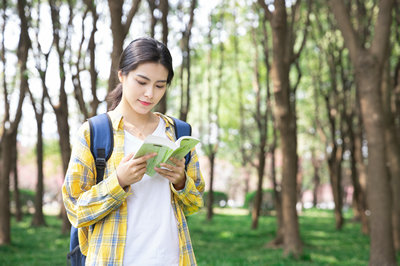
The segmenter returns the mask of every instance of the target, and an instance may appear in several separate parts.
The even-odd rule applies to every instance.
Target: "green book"
[[[177,159],[181,159],[185,157],[200,141],[198,139],[191,136],[184,136],[180,138],[174,142],[168,139],[152,135],[148,135],[145,139],[133,158],[138,158],[151,153],[157,153],[157,155],[151,159],[147,160],[147,169],[146,174],[150,176],[154,176],[155,172],[154,167],[160,167],[160,163],[166,163],[171,156]]]

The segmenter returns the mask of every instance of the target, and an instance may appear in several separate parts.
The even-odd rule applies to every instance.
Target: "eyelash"
[[[147,82],[138,81],[137,79],[138,84],[143,85],[147,84],[145,83]],[[164,88],[164,85],[157,85],[156,87],[160,89]]]

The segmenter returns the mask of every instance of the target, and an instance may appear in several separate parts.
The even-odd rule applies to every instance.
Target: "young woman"
[[[140,38],[131,42],[121,55],[118,73],[120,83],[109,96],[111,109],[108,113],[112,121],[114,138],[114,149],[105,169],[104,180],[97,184],[95,175],[96,171],[94,160],[90,150],[90,134],[88,122],[84,123],[79,130],[77,139],[73,146],[71,158],[62,191],[64,202],[71,224],[78,228],[79,241],[81,250],[86,257],[86,265],[196,265],[188,228],[185,216],[197,211],[203,206],[202,193],[204,189],[204,181],[200,172],[198,158],[194,148],[191,152],[191,159],[185,171],[185,160],[170,159],[173,164],[160,164],[161,168],[156,168],[157,174],[153,177],[145,176],[146,160],[156,155],[150,154],[136,159],[132,158],[145,137],[151,134],[174,140],[175,136],[173,121],[162,114],[151,112],[163,96],[173,77],[172,60],[170,53],[165,45],[151,38]]]

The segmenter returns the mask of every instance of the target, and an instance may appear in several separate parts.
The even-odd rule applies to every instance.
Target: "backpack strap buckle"
[[[96,168],[103,169],[105,168],[106,164],[106,159],[104,158],[96,158],[95,165],[96,163]]]

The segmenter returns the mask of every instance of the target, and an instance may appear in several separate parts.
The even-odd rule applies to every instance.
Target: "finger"
[[[170,170],[164,169],[156,167],[154,169],[160,174],[165,177],[169,177],[174,173]]]
[[[183,166],[185,162],[185,159],[179,159],[172,157],[168,160],[170,161],[174,164],[178,166]]]
[[[166,163],[162,163],[161,162],[160,167],[165,168],[167,168],[165,169],[172,172],[179,171],[179,167],[177,167],[177,166]]]
[[[147,160],[156,156],[158,154],[156,153],[150,153],[152,154],[148,154],[138,158],[132,160],[136,165],[139,164],[146,162]]]

